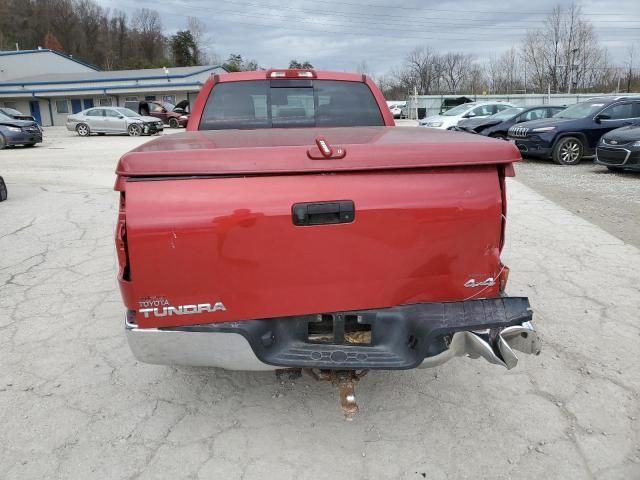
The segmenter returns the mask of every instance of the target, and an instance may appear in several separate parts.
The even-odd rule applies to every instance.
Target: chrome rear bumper
[[[142,329],[130,323],[126,323],[125,328],[127,340],[132,351],[137,360],[149,364],[214,367],[230,370],[253,371],[275,370],[279,367],[262,363],[256,356],[247,340],[241,334],[222,332],[192,332],[152,329]]]
[[[472,358],[484,358],[490,363],[503,366],[510,370],[518,364],[518,358],[514,350],[527,354],[539,355],[541,348],[541,339],[530,321],[522,324],[504,328],[491,340],[490,331],[480,332],[457,332],[453,335],[447,350],[435,356],[426,358],[419,368],[431,368],[442,364],[457,356],[468,356]]]
[[[307,339],[307,327],[317,316],[295,317],[199,325],[161,329],[140,327],[126,321],[126,335],[131,349],[138,361],[155,364],[202,366],[248,371],[273,370],[280,368],[307,368],[347,370],[427,368],[440,365],[457,356],[482,357],[491,363],[511,369],[517,365],[518,359],[515,351],[537,355],[540,351],[540,339],[530,321],[532,316],[527,299],[520,298],[501,298],[444,304],[419,304],[348,314],[358,318],[358,322],[372,327],[371,343],[318,342]],[[344,334],[345,314],[336,313],[333,326]]]

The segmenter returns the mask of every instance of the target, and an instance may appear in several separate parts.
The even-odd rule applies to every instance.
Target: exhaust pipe
[[[420,366],[420,368],[431,368],[442,364],[457,356],[468,356],[472,358],[483,358],[490,363],[503,366],[510,370],[518,364],[518,358],[514,350],[524,353],[538,355],[541,348],[541,340],[530,321],[522,324],[505,328],[499,331],[491,330],[476,331],[472,332],[466,331],[453,333],[448,349],[441,353],[432,357],[427,357]]]

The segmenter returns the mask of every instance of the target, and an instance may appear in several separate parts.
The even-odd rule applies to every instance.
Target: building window
[[[138,101],[138,97],[136,96],[126,96],[125,98],[125,102],[136,102]]]
[[[57,113],[62,114],[67,114],[69,113],[69,109],[68,102],[67,100],[56,100],[56,109]]]
[[[17,110],[17,102],[4,102],[4,106],[5,108],[9,108],[15,110]]]
[[[102,106],[112,106],[112,98],[110,97],[104,97],[99,99],[99,105]]]
[[[156,100],[156,96],[154,95],[146,95],[145,98],[146,101],[154,101]]]
[[[177,103],[176,102],[176,98],[175,95],[164,95],[162,98],[163,102],[167,102],[173,104]]]

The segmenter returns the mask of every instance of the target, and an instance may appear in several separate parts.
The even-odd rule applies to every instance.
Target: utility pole
[[[569,60],[569,76],[568,81],[567,94],[571,94],[571,86],[573,78],[574,62],[576,52],[578,52],[579,48],[575,48],[571,50]]]
[[[629,66],[627,80],[627,93],[631,93],[631,80],[633,73],[633,64],[635,49],[635,45],[632,45],[629,49],[629,63],[628,61]]]

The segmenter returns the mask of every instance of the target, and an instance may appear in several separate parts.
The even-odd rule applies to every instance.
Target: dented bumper
[[[236,370],[264,370],[280,368],[357,369],[406,369],[439,365],[456,356],[482,357],[492,363],[512,368],[518,363],[515,351],[536,354],[540,352],[540,341],[531,323],[532,315],[527,298],[506,297],[494,299],[408,305],[391,308],[338,313],[155,329],[143,329],[132,323],[126,323],[127,339],[137,359],[145,363],[208,366]]]

